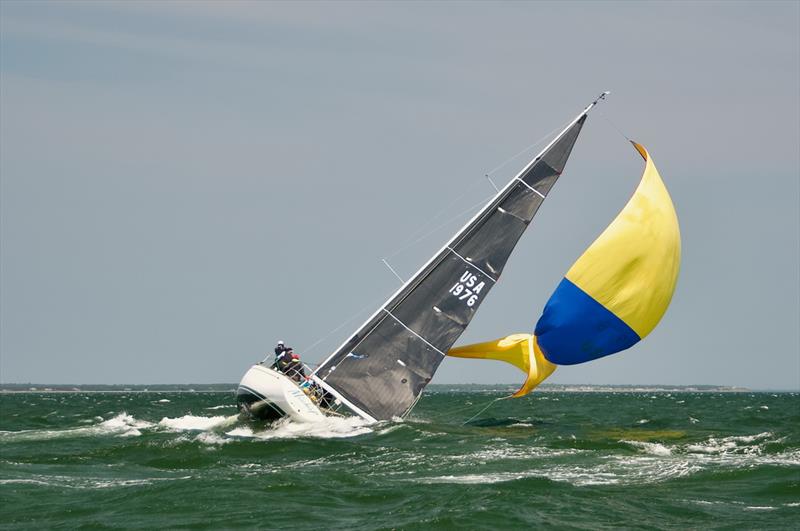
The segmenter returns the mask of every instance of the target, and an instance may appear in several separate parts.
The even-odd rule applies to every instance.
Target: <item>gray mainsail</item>
[[[589,111],[598,101],[594,101],[480,211],[432,258],[312,374],[315,381],[340,398],[359,415],[370,420],[385,420],[404,415],[412,408],[449,350],[471,321],[480,305],[499,277],[513,249],[562,172]]]

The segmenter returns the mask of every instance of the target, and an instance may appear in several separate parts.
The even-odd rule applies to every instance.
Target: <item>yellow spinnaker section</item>
[[[651,157],[643,146],[632,143],[646,161],[643,177],[635,193],[617,217],[575,263],[567,274],[566,278],[622,320],[642,338],[652,331],[665,313],[674,292],[680,267],[681,247],[679,224],[672,201]]]
[[[511,396],[520,397],[526,395],[537,386],[555,370],[556,366],[548,361],[541,352],[536,343],[536,338],[530,334],[513,334],[493,341],[463,346],[452,349],[448,352],[448,356],[482,359],[493,359],[507,362],[517,367],[525,373],[527,377],[522,387]]]

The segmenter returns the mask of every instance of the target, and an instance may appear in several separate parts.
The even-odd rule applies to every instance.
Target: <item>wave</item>
[[[123,487],[133,487],[153,484],[159,482],[191,479],[192,476],[171,477],[155,477],[131,479],[115,479],[96,477],[85,477],[57,476],[38,475],[33,478],[22,478],[0,479],[0,485],[26,484],[39,486],[78,489],[103,489]]]
[[[437,457],[437,463],[451,468],[446,474],[410,479],[426,483],[448,483],[459,484],[508,482],[528,478],[542,478],[557,482],[564,482],[575,486],[655,484],[704,472],[749,469],[760,466],[800,467],[800,448],[769,454],[769,446],[783,441],[769,431],[756,434],[718,438],[710,437],[701,443],[689,444],[672,444],[649,441],[623,440],[618,441],[636,450],[638,454],[609,454],[602,450],[555,449],[546,447],[506,445],[463,454]],[[475,469],[484,466],[509,468],[518,466],[518,470],[496,471],[477,473]],[[577,454],[570,464],[561,457]]]
[[[667,456],[672,455],[672,450],[662,444],[642,441],[632,441],[622,440],[621,442],[628,444],[648,454],[659,456]]]
[[[780,442],[780,440],[768,441],[768,439],[774,436],[771,432],[763,432],[758,434],[746,436],[731,436],[722,438],[710,437],[705,442],[686,445],[685,450],[690,453],[713,454],[717,455],[735,453],[761,453],[763,450],[763,443],[772,442]],[[760,443],[754,445],[750,443]]]
[[[306,438],[344,438],[353,437],[373,432],[373,427],[377,425],[358,417],[347,417],[343,418],[329,417],[322,421],[311,423],[304,423],[294,422],[287,418],[277,421],[265,430],[255,431],[250,427],[246,426],[239,427],[227,432],[225,434],[234,437],[256,439],[260,440]]]
[[[192,415],[183,415],[185,416],[173,418],[167,417],[162,418],[158,425],[165,428],[175,431],[208,431],[226,427],[238,421],[238,415],[205,417]]]
[[[153,427],[152,423],[137,419],[125,412],[122,412],[111,418],[90,426],[57,430],[32,430],[10,431],[0,431],[0,442],[12,442],[45,440],[67,438],[102,436],[117,436],[124,437],[139,436],[143,433],[139,430]]]

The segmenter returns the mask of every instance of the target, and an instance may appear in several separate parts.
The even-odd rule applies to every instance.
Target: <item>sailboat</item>
[[[263,363],[252,366],[241,380],[236,397],[241,411],[266,421],[286,417],[305,422],[316,422],[332,415],[353,414],[372,422],[407,416],[447,355],[501,360],[515,365],[528,374],[522,388],[512,396],[524,396],[552,372],[557,364],[580,363],[630,347],[654,328],[667,306],[674,290],[680,255],[676,216],[665,187],[667,213],[654,224],[646,207],[635,212],[648,226],[653,245],[629,262],[614,253],[627,246],[617,240],[638,236],[615,229],[610,237],[586,251],[593,256],[579,260],[567,276],[552,297],[533,335],[517,334],[499,340],[452,349],[501,275],[515,246],[560,176],[590,112],[609,92],[604,92],[584,109],[459,230],[434,255],[307,377],[298,381]],[[656,288],[650,285],[653,275],[637,275],[642,256],[653,250],[672,259],[666,285]],[[617,262],[606,275],[596,273],[598,254]],[[647,313],[645,326],[633,329],[630,325],[630,309]],[[648,162],[645,177],[661,182],[643,147],[636,145]],[[623,291],[629,302],[606,309],[603,304],[620,300],[619,291]],[[659,230],[670,236],[667,253],[660,248]],[[636,293],[655,291],[658,295],[642,302]],[[655,211],[665,204],[665,197],[658,196]],[[658,270],[657,257],[645,262]]]

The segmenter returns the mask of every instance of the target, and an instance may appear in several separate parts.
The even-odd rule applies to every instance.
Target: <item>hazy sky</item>
[[[683,237],[683,267],[673,303],[658,329],[630,351],[583,365],[559,368],[549,381],[560,383],[720,384],[779,389],[800,389],[800,8],[798,2],[606,3],[413,3],[0,2],[0,380],[6,382],[131,383],[234,382],[279,339],[285,339],[311,362],[321,361],[400,284],[380,261],[386,256],[401,275],[409,276],[467,219],[465,214],[420,243],[395,253],[417,236],[456,216],[493,192],[483,174],[572,118],[603,89],[613,91],[607,102],[591,114],[564,173],[460,344],[531,331],[548,297],[571,264],[616,215],[636,187],[644,164],[616,129],[648,146],[675,201]],[[522,382],[522,375],[498,362],[446,359],[433,382]],[[520,157],[493,175],[502,184],[525,162]]]

